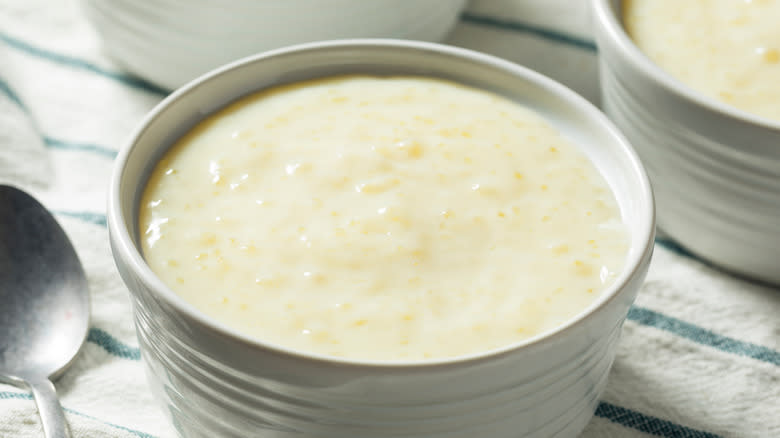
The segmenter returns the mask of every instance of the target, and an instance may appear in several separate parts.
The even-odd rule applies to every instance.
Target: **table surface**
[[[87,343],[71,368],[55,383],[75,437],[174,437],[146,384],[132,321],[129,296],[115,269],[108,244],[105,214],[106,191],[114,157],[126,137],[148,111],[166,95],[161,90],[127,74],[106,57],[76,0],[1,0],[0,5],[0,181],[27,189],[53,211],[75,244],[89,277],[93,313]],[[583,437],[780,437],[780,290],[733,277],[686,253],[671,241],[658,239],[649,275],[627,320],[605,394]],[[599,105],[597,51],[590,34],[586,0],[483,0],[471,2],[447,42],[501,56],[547,74]],[[0,437],[42,437],[35,404],[25,390],[0,384]]]

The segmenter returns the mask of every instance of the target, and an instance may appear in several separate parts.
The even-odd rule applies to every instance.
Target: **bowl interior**
[[[206,116],[243,96],[267,87],[325,76],[349,74],[394,75],[419,75],[445,79],[496,92],[534,109],[581,148],[604,176],[615,195],[623,218],[631,234],[630,249],[624,270],[611,287],[591,306],[559,329],[522,342],[528,344],[577,322],[615,295],[631,278],[653,245],[654,225],[654,203],[648,179],[634,151],[607,119],[587,101],[561,85],[532,71],[494,57],[462,49],[435,44],[392,40],[346,40],[302,45],[270,52],[235,62],[197,79],[172,94],[153,110],[120,153],[110,192],[109,221],[115,224],[115,232],[131,268],[152,283],[163,298],[193,314],[200,313],[156,279],[141,257],[137,220],[139,200],[149,174],[158,160],[171,144]],[[243,339],[243,335],[201,315],[213,327]],[[247,342],[264,345],[255,339]]]

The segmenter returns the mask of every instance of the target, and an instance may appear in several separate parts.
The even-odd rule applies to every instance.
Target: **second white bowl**
[[[82,0],[86,14],[101,37],[108,54],[130,71],[164,88],[173,89],[216,67],[245,56],[288,45],[313,41],[342,38],[398,38],[436,42],[446,36],[465,6],[466,0],[419,0],[404,2],[393,0],[293,0],[269,2],[248,2],[244,0],[228,0],[221,2],[198,0],[184,2],[168,0],[149,0],[142,2],[118,0],[109,3],[101,0]]]
[[[620,19],[622,0],[592,0],[594,27],[599,50],[603,108],[635,146],[650,174],[657,200],[659,228],[691,252],[732,272],[780,285],[780,271],[776,262],[780,259],[780,124],[757,117],[700,94],[677,80],[657,66],[636,47],[624,30]]]

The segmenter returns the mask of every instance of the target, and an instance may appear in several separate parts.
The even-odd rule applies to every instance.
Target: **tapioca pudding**
[[[173,291],[208,315],[262,341],[302,351],[367,360],[420,360],[466,355],[512,344],[557,327],[588,307],[610,285],[623,266],[630,240],[612,191],[582,150],[533,110],[495,94],[440,80],[417,77],[343,76],[278,87],[248,96],[205,119],[167,151],[152,173],[142,199],[140,215],[143,255],[153,270]]]
[[[623,5],[624,27],[636,44],[652,61],[682,82],[704,94],[748,112],[780,122],[780,0],[624,0]]]

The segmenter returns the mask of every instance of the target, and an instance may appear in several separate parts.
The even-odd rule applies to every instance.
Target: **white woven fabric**
[[[117,274],[109,250],[105,220],[106,190],[115,153],[134,126],[165,94],[126,75],[106,57],[75,0],[1,0],[0,5],[0,181],[26,189],[53,211],[71,238],[88,272],[93,310],[88,341],[72,367],[56,383],[74,437],[175,437],[162,411],[149,393],[137,348],[128,293]],[[688,255],[663,239],[657,245],[650,273],[627,322],[603,401],[583,437],[780,437],[780,290],[734,278]],[[562,82],[598,103],[596,52],[590,37],[586,0],[483,0],[472,2],[448,42],[501,56],[536,69]],[[35,404],[24,389],[0,384],[0,437],[42,437]]]

